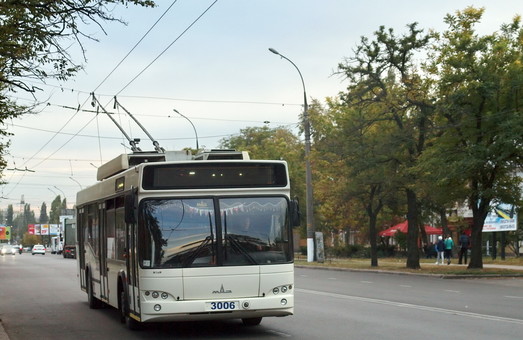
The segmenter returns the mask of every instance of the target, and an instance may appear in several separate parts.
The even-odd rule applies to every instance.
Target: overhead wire
[[[133,78],[119,91],[114,95],[117,96],[122,92],[129,86],[142,74],[162,56],[165,52],[171,48],[174,43],[175,43],[197,22],[216,4],[218,0],[216,0],[205,10],[176,38],[156,57],[146,66]]]

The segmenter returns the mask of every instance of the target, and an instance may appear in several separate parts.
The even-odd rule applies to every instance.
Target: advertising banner
[[[11,227],[9,226],[0,226],[0,240],[10,240],[11,238]]]
[[[506,204],[502,203],[492,207],[490,212],[487,216],[485,220],[483,228],[483,232],[511,231],[517,230],[517,216],[514,205]]]
[[[43,235],[49,235],[49,225],[47,224],[43,224],[41,225],[40,226],[40,234]]]

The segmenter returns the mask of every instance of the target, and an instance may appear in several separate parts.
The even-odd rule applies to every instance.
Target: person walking
[[[470,246],[470,240],[468,235],[464,232],[460,235],[460,236],[458,241],[460,249],[459,250],[459,262],[457,263],[462,264],[463,257],[464,259],[464,264],[468,264],[467,263],[468,250]]]
[[[440,263],[440,258],[441,260],[441,264],[445,263],[444,262],[444,254],[445,246],[444,241],[442,236],[439,236],[435,246],[436,247],[437,255],[437,260],[435,264],[439,265]]]
[[[447,264],[450,265],[451,261],[452,253],[452,249],[454,246],[454,242],[451,237],[450,234],[445,240],[444,244],[445,246],[444,254],[447,261]]]

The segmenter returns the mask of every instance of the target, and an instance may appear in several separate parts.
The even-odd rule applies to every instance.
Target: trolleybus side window
[[[108,255],[108,259],[125,260],[124,253],[125,255],[125,232],[124,209],[124,196],[120,196],[106,201],[106,227],[107,233],[106,237]]]
[[[99,224],[97,204],[90,204],[88,208],[87,240],[94,254],[97,256],[99,255]]]
[[[114,203],[114,199],[106,200],[106,220],[105,218],[106,226],[106,231],[107,253],[107,259],[116,259],[115,236],[115,220]]]

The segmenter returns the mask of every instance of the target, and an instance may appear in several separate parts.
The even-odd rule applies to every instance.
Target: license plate
[[[215,302],[206,302],[206,311],[224,311],[235,310],[239,309],[239,301],[217,301]]]

